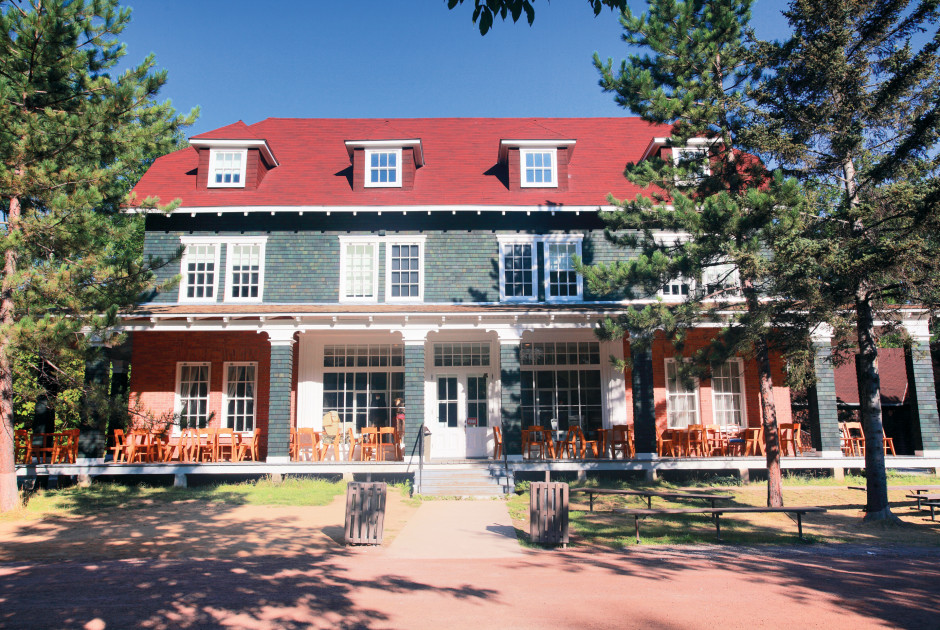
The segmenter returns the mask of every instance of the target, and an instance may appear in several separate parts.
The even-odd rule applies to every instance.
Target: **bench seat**
[[[636,543],[640,543],[639,530],[639,518],[666,515],[699,514],[713,515],[715,524],[718,543],[722,542],[720,530],[720,518],[721,514],[738,513],[782,513],[795,514],[797,519],[799,538],[803,541],[802,522],[802,515],[809,513],[818,513],[827,512],[826,508],[815,506],[779,507],[735,506],[737,507],[713,508],[695,508],[633,509],[627,508],[613,510],[616,513],[634,517],[635,523]]]

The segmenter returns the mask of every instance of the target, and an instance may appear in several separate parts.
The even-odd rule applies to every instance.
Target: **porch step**
[[[423,468],[419,487],[418,472],[415,477],[416,494],[427,496],[457,496],[490,497],[503,496],[514,490],[514,480],[510,471],[508,474],[506,468],[499,464],[482,464],[473,466]]]

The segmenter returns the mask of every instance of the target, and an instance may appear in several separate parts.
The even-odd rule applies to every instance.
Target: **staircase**
[[[513,476],[501,463],[489,462],[465,463],[446,465],[425,465],[421,474],[419,488],[419,473],[415,470],[415,480],[416,494],[427,496],[478,497],[500,497],[512,492],[514,488]]]

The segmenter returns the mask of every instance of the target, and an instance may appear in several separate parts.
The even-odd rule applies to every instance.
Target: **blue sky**
[[[444,0],[266,0],[130,0],[133,21],[120,38],[127,44],[127,60],[136,63],[152,51],[159,67],[167,69],[170,78],[161,95],[182,112],[201,105],[201,118],[186,134],[195,135],[241,119],[250,124],[268,117],[432,117],[455,116],[616,116],[629,115],[600,90],[590,56],[595,52],[619,61],[626,51],[617,19],[608,9],[595,19],[586,0],[537,0],[535,25],[499,21],[484,38],[471,21],[472,0],[450,12]],[[756,0],[753,24],[762,38],[783,38],[787,26],[780,14],[783,0]],[[633,10],[641,10],[645,4],[631,0]]]

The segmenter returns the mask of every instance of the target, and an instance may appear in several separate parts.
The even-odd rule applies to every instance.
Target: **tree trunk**
[[[766,342],[762,337],[757,344],[757,357],[759,373],[762,416],[766,454],[766,464],[768,473],[767,502],[767,507],[783,507],[782,482],[782,474],[780,460],[781,453],[775,403],[773,395],[773,384],[769,354]]]
[[[3,282],[0,291],[0,323],[6,332],[0,336],[0,424],[0,491],[0,513],[11,511],[19,506],[14,457],[13,385],[12,362],[9,331],[14,322],[13,292],[18,259],[14,247],[9,247],[5,253]],[[20,213],[20,204],[17,197],[11,197],[9,207],[7,233],[15,229]]]
[[[885,520],[899,522],[898,518],[891,512],[887,494],[887,484],[884,453],[882,413],[880,394],[880,378],[876,343],[874,339],[874,318],[870,303],[865,295],[865,286],[859,289],[856,299],[857,331],[859,344],[858,365],[858,385],[860,405],[865,441],[865,458],[867,498],[865,521],[878,521]]]

